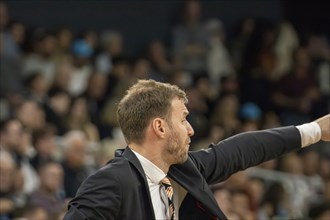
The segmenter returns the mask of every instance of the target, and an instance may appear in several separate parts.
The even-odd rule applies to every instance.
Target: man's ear
[[[154,118],[156,119],[153,119],[152,123],[152,127],[155,133],[158,137],[163,138],[165,137],[165,121],[163,119],[159,118]]]

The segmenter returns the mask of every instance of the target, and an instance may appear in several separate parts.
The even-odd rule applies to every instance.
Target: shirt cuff
[[[312,123],[308,123],[301,125],[295,127],[299,130],[301,137],[301,147],[305,147],[320,141],[321,137],[321,129],[317,122],[310,122]]]

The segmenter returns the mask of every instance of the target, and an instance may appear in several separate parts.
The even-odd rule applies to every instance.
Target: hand
[[[321,129],[321,140],[326,141],[330,141],[330,114],[326,115],[314,121],[317,123],[318,123]]]

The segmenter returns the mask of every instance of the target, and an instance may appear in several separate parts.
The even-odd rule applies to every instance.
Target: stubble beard
[[[168,138],[165,148],[165,155],[167,155],[167,158],[171,165],[174,164],[181,164],[185,162],[187,160],[188,156],[188,149],[187,151],[185,147],[181,146],[185,144],[186,143],[181,143],[179,135],[173,131],[171,131],[171,133],[169,137]]]

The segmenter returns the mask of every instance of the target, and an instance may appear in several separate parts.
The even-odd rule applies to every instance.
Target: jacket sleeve
[[[301,149],[301,139],[300,134],[297,128],[293,126],[285,127],[260,131],[242,133],[221,141],[214,145],[212,143],[208,149],[194,152],[191,153],[191,158],[208,183],[211,184],[223,181],[230,177],[234,173],[248,168],[252,166],[255,166],[265,161],[271,160],[291,151]]]
[[[112,175],[105,167],[92,175],[85,180],[80,187],[75,198],[70,201],[68,206],[68,210],[63,220],[77,220],[75,219],[84,220],[109,220],[116,219],[118,215],[120,207],[121,201],[121,186],[116,179],[116,175]]]

